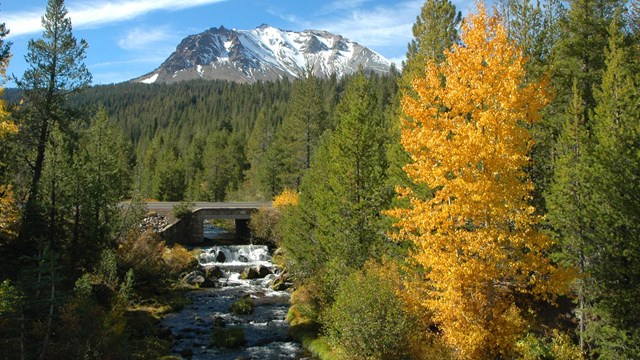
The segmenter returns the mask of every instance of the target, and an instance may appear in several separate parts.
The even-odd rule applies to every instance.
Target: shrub
[[[239,300],[235,302],[231,305],[229,310],[234,314],[239,315],[247,315],[252,313],[255,307],[255,306],[254,302],[248,297],[244,297]]]
[[[234,348],[242,346],[245,342],[245,337],[244,332],[241,328],[235,327],[228,328],[214,328],[211,337],[211,342],[213,346],[221,347],[226,348]]]
[[[291,189],[284,189],[283,192],[275,196],[273,202],[273,207],[278,208],[285,206],[294,206],[298,205],[299,199],[298,193]]]
[[[276,228],[279,220],[279,213],[276,209],[260,208],[256,213],[252,215],[251,220],[249,224],[251,231],[252,238],[260,242],[273,243],[273,244],[277,243],[278,239]]]
[[[368,266],[363,270],[356,272],[349,276],[339,289],[334,303],[321,317],[325,332],[333,344],[338,346],[347,359],[399,359],[407,356],[406,338],[409,327],[408,321],[401,300],[396,296],[397,284],[383,276],[382,269],[376,266]]]
[[[171,249],[169,249],[164,253],[163,258],[167,265],[170,274],[175,277],[194,268],[198,265],[198,261],[195,254],[187,249],[183,246],[179,244],[175,244]]]
[[[540,337],[530,333],[521,339],[516,345],[516,349],[520,358],[524,360],[550,359],[557,360],[575,360],[584,359],[578,346],[574,344],[569,336],[554,329],[550,337]]]
[[[173,206],[173,214],[176,218],[181,219],[191,216],[194,205],[192,202],[187,202],[183,201]]]
[[[117,251],[117,259],[119,267],[126,271],[133,270],[135,277],[135,289],[139,290],[156,292],[164,289],[164,285],[169,272],[168,267],[163,257],[167,250],[165,243],[161,240],[157,234],[151,232],[147,232],[140,234],[134,231],[120,241]]]

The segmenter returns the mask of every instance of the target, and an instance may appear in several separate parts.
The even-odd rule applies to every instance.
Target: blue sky
[[[411,40],[411,27],[424,0],[340,0],[325,1],[307,0],[297,1],[274,0],[270,1],[252,0],[66,0],[66,5],[76,38],[85,38],[89,44],[86,63],[93,76],[94,84],[104,84],[121,82],[144,74],[156,68],[174,51],[180,40],[189,35],[222,25],[228,28],[252,29],[264,23],[283,29],[298,31],[309,29],[325,30],[342,35],[374,50],[398,64],[405,57],[407,43]],[[41,17],[44,13],[47,0],[5,0],[0,2],[0,22],[5,22],[10,31],[8,40],[13,43],[12,49],[13,57],[6,73],[21,77],[26,67],[24,59],[29,39],[41,37]],[[456,6],[465,13],[473,6],[473,0],[455,0]]]

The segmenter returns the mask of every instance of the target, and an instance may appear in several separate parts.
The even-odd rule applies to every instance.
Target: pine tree
[[[611,22],[609,47],[606,52],[606,68],[601,86],[594,91],[597,104],[593,117],[593,131],[595,142],[591,158],[589,196],[593,211],[587,214],[578,212],[574,215],[584,215],[593,220],[593,230],[586,239],[592,239],[593,245],[592,261],[586,269],[593,283],[588,299],[595,309],[595,313],[587,323],[587,341],[592,352],[602,357],[635,358],[640,356],[639,334],[636,327],[640,320],[640,307],[637,300],[640,295],[640,245],[637,240],[640,236],[640,201],[637,196],[640,190],[640,109],[638,102],[637,78],[632,71],[630,48],[625,44],[622,31],[615,20]]]
[[[278,166],[279,181],[281,185],[277,191],[286,188],[298,188],[303,175],[310,166],[312,157],[316,149],[320,137],[328,127],[327,117],[323,104],[322,92],[317,79],[312,74],[312,69],[308,69],[303,80],[298,80],[294,83],[289,111],[276,135],[276,146],[280,155],[280,162]]]
[[[427,0],[422,6],[421,11],[412,27],[413,38],[408,46],[407,59],[403,65],[403,83],[410,88],[411,80],[417,77],[421,77],[428,62],[431,61],[441,62],[444,58],[444,51],[448,49],[459,40],[458,33],[458,28],[461,21],[461,13],[456,11],[455,5],[450,0]]]
[[[427,294],[427,298],[413,298],[413,303],[431,313],[445,340],[461,358],[467,359],[508,356],[526,325],[516,301],[518,294],[525,293],[541,299],[553,298],[565,285],[555,277],[560,274],[545,256],[552,243],[548,237],[536,230],[539,219],[528,202],[533,188],[525,173],[532,138],[525,126],[540,119],[539,111],[549,101],[543,83],[526,83],[525,62],[518,48],[511,43],[497,16],[489,17],[481,3],[477,14],[471,15],[463,25],[461,38],[463,45],[454,45],[441,64],[431,63],[427,65],[425,77],[416,79],[412,84],[417,97],[404,95],[401,106],[409,118],[403,119],[402,143],[413,160],[404,168],[412,181],[432,187],[435,195],[427,200],[405,187],[400,195],[411,203],[409,207],[396,209],[390,212],[398,221],[398,240],[409,240],[414,246],[412,257],[416,264],[425,269],[423,281],[410,282],[408,291],[412,294]]]
[[[589,162],[588,157],[588,136],[582,112],[582,99],[576,82],[574,86],[574,93],[572,106],[568,111],[568,121],[564,124],[562,133],[556,146],[557,156],[554,165],[556,169],[555,173],[546,195],[548,210],[547,217],[557,234],[562,252],[562,260],[578,270],[580,277],[576,280],[575,289],[578,299],[578,308],[580,349],[584,350],[585,313],[586,299],[590,282],[585,276],[592,261],[593,255],[596,250],[586,236],[593,228],[590,219],[591,208],[587,198]]]
[[[67,11],[62,0],[49,0],[42,21],[44,30],[41,39],[28,41],[28,52],[25,57],[28,67],[21,79],[15,79],[18,86],[23,90],[29,106],[28,122],[24,124],[26,129],[24,135],[28,137],[27,142],[35,145],[35,159],[32,167],[33,171],[25,213],[23,229],[27,237],[35,234],[26,234],[43,228],[38,219],[43,215],[38,207],[40,183],[45,162],[46,147],[53,127],[57,126],[66,131],[69,127],[70,115],[64,107],[69,95],[87,87],[90,83],[92,77],[83,63],[88,45],[83,39],[79,43],[72,33],[71,21],[67,16]]]
[[[392,192],[386,181],[387,168],[386,149],[388,142],[386,121],[376,109],[377,100],[370,80],[362,73],[358,73],[348,83],[343,97],[338,105],[336,117],[337,122],[335,131],[330,134],[320,146],[315,156],[311,167],[303,178],[300,190],[299,204],[295,210],[286,212],[283,219],[287,229],[283,235],[284,245],[292,262],[292,270],[304,282],[312,278],[320,284],[325,302],[330,301],[341,281],[371,258],[377,258],[384,243],[382,210],[389,204]]]

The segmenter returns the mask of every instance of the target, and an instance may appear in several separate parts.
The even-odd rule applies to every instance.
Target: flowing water
[[[264,278],[249,280],[240,280],[240,272],[247,266],[264,266],[270,268],[274,273],[278,271],[271,261],[271,256],[266,246],[252,245],[239,245],[235,246],[215,246],[203,248],[199,261],[203,267],[219,266],[223,273],[215,288],[205,288],[190,292],[188,296],[193,302],[177,313],[168,314],[162,321],[162,325],[171,329],[175,341],[172,351],[192,359],[301,359],[303,351],[300,344],[292,341],[288,334],[288,325],[285,320],[289,305],[290,294],[285,291],[274,291],[269,287],[276,274],[269,274]],[[220,348],[212,345],[211,336],[213,329],[223,323],[225,328],[235,327],[243,329],[246,341],[243,347],[232,349]],[[234,315],[229,310],[231,304],[244,297],[250,297],[255,305],[254,313],[247,315]]]

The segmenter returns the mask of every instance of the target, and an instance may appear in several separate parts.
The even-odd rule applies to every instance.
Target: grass
[[[314,356],[322,360],[338,360],[340,359],[337,354],[325,338],[319,336],[320,326],[318,323],[308,319],[295,316],[296,312],[290,309],[286,319],[290,324],[289,334]]]
[[[235,302],[231,305],[229,310],[234,314],[237,315],[247,315],[253,313],[255,306],[254,302],[249,298],[245,297]]]
[[[229,328],[214,328],[211,337],[211,341],[212,345],[219,347],[226,348],[236,348],[241,346],[246,342],[245,337],[243,329],[236,327],[231,327]]]

